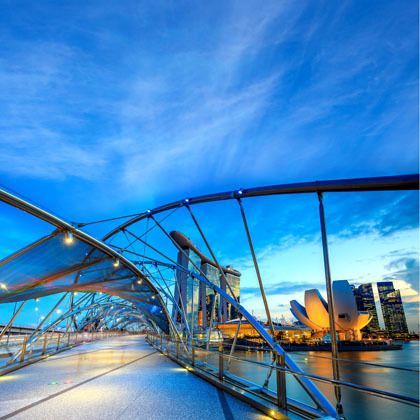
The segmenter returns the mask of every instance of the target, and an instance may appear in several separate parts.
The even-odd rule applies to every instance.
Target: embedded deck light
[[[74,242],[74,238],[72,233],[70,232],[66,232],[64,238],[64,242],[68,245],[72,244]]]

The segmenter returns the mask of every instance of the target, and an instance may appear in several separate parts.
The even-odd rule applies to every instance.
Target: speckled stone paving
[[[143,337],[132,337],[119,338],[80,346],[24,368],[0,378],[0,418],[53,420],[60,419],[245,419],[263,419],[267,418],[248,405],[219,390],[203,380],[183,369],[156,351],[145,342]]]

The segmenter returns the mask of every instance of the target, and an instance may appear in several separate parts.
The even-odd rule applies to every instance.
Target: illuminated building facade
[[[212,313],[213,310],[214,312],[213,318],[216,320],[221,318],[221,308],[219,302],[219,297],[214,291],[214,290],[208,287],[204,284],[200,284],[200,301],[201,325],[205,328],[209,326]],[[201,269],[205,276],[215,285],[220,287],[220,274],[218,268],[208,262],[204,262],[201,266]]]
[[[224,323],[220,323],[216,326],[221,332],[224,338],[233,339],[238,330],[238,339],[260,340],[260,335],[248,321],[233,320]],[[294,343],[308,341],[311,339],[311,329],[305,326],[286,325],[284,326],[275,325],[274,328],[276,339],[285,342],[292,342]],[[265,327],[266,331],[270,332],[269,328]],[[238,323],[240,322],[239,331],[238,328]]]
[[[409,333],[404,310],[399,289],[395,290],[393,283],[389,281],[387,282],[377,282],[379,296],[386,330],[393,333]]]
[[[184,307],[188,324],[191,330],[194,330],[199,324],[199,292],[200,286],[198,280],[192,278],[185,272],[180,270],[176,270],[176,283],[174,296],[175,300],[180,308]],[[193,272],[198,272],[196,267],[200,267],[202,258],[191,249],[186,248],[182,252],[178,252],[177,263],[181,266]],[[173,316],[177,317],[181,316],[174,309]]]
[[[357,287],[354,287],[353,292],[355,296],[356,300],[357,308],[360,311],[367,311],[371,316],[371,320],[368,325],[363,328],[363,331],[372,332],[380,330],[377,311],[376,307],[375,300],[372,283],[365,283],[367,284],[362,284]]]
[[[219,295],[215,293],[213,289],[193,278],[185,272],[181,270],[176,270],[175,300],[180,308],[183,303],[187,316],[187,320],[190,326],[195,330],[199,327],[206,328],[210,325],[211,316],[214,310],[213,322],[224,322],[236,318],[238,315],[234,307],[225,299],[220,299]],[[194,272],[199,273],[198,267],[208,280],[232,296],[232,292],[236,298],[240,299],[240,272],[230,267],[222,267],[223,272],[230,289],[226,284],[218,269],[217,265],[199,250],[186,236],[179,232],[175,231],[169,233],[182,250],[178,252],[177,263],[188,270]],[[174,307],[173,318],[179,321],[179,314]]]
[[[226,287],[226,291],[230,296],[235,297],[240,297],[240,273],[228,266],[226,267],[225,276],[228,283],[230,287]],[[226,302],[224,306],[225,308],[225,315],[223,320],[231,320],[237,318],[238,314],[236,310],[230,303]],[[232,294],[233,291],[233,296]]]

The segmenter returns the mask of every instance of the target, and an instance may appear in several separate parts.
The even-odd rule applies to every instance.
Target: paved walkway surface
[[[10,418],[35,420],[64,419],[213,419],[263,419],[267,418],[248,405],[219,390],[176,364],[157,352],[145,342],[143,337],[128,336],[84,345],[62,353],[4,376],[0,376],[0,419]]]

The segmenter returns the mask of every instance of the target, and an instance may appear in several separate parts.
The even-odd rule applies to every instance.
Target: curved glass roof
[[[118,297],[132,303],[138,312],[138,317],[131,311],[129,316],[143,319],[154,328],[158,326],[164,332],[169,333],[169,318],[162,300],[157,290],[144,273],[114,250],[58,218],[7,193],[0,191],[0,200],[5,201],[14,206],[43,219],[56,226],[54,231],[0,261],[0,303],[23,301],[63,292],[99,292]],[[7,194],[7,200],[3,200],[2,193]]]

